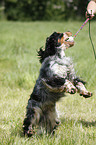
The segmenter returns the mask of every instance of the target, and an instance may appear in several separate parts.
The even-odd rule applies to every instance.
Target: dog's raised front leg
[[[92,93],[88,91],[87,90],[82,82],[78,82],[76,86],[76,87],[78,91],[81,96],[83,95],[83,97],[88,98],[92,96]]]
[[[64,92],[72,94],[76,93],[76,88],[69,80],[65,80],[64,84],[60,86],[54,87],[48,84],[45,79],[42,79],[43,84],[45,85],[47,89],[49,89],[50,92],[56,92],[54,93],[58,92],[56,93],[60,92]]]
[[[43,82],[44,86],[46,86],[47,89],[51,92],[52,92],[58,93],[59,91],[59,93],[64,91],[65,87],[64,84],[61,86],[53,86],[49,85],[45,79],[42,79],[42,84]]]

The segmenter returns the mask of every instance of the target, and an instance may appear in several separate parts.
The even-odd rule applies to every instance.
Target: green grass
[[[76,71],[78,75],[84,80],[88,82],[87,87],[93,94],[93,98],[85,99],[77,94],[73,95],[66,94],[67,97],[63,98],[57,103],[57,107],[61,121],[61,125],[57,130],[54,136],[43,135],[39,137],[40,136],[33,136],[33,138],[28,138],[23,136],[22,125],[23,120],[26,112],[26,107],[29,96],[34,86],[39,73],[40,65],[37,55],[37,51],[40,47],[44,45],[47,35],[48,36],[54,31],[60,32],[64,32],[68,30],[72,31],[73,34],[75,34],[82,24],[83,22],[72,21],[74,22],[28,22],[30,23],[24,22],[0,22],[0,144],[3,145],[54,145],[96,145],[96,61],[94,57],[91,44],[88,35],[88,23],[80,32],[75,39],[75,46],[65,52],[67,56],[71,56],[74,62]],[[91,22],[91,32],[93,41],[96,49],[96,22]]]

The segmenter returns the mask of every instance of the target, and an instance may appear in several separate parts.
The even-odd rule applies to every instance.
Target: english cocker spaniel
[[[68,93],[73,94],[77,92],[81,95],[87,98],[92,96],[92,93],[86,90],[85,85],[84,87],[85,82],[81,80],[76,76],[71,58],[65,56],[65,55],[64,51],[68,48],[73,46],[74,44],[74,40],[72,36],[72,33],[68,31],[69,32],[61,33],[54,32],[51,36],[46,39],[45,49],[44,51],[41,47],[38,53],[38,54],[40,58],[40,62],[42,63],[39,76],[36,82],[35,86],[31,95],[28,101],[26,117],[25,117],[23,125],[24,135],[26,134],[30,136],[36,133],[34,132],[40,133],[40,130],[44,129],[48,133],[53,133],[56,128],[59,124],[59,122],[57,118],[56,108],[55,107],[56,103],[60,98],[65,96],[65,93]]]

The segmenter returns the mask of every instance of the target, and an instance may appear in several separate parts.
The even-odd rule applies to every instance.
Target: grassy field
[[[88,23],[82,30],[75,39],[75,46],[65,52],[67,56],[72,56],[73,60],[78,77],[79,76],[84,80],[88,82],[87,85],[87,89],[93,92],[93,97],[89,98],[90,99],[85,99],[77,94],[73,95],[66,94],[67,97],[61,99],[57,104],[57,108],[61,122],[61,124],[54,136],[42,135],[44,136],[33,136],[33,138],[28,138],[23,136],[22,128],[22,124],[26,111],[26,107],[29,96],[33,89],[34,85],[39,73],[40,65],[37,55],[37,51],[40,47],[44,45],[47,35],[48,37],[53,31],[62,32],[69,30],[74,34],[75,34],[82,24],[84,22],[78,22],[71,22],[31,22],[27,23],[19,22],[0,22],[0,145],[96,145],[96,61],[94,57],[91,44],[88,35]],[[96,22],[91,22],[91,32],[93,41],[96,49]]]

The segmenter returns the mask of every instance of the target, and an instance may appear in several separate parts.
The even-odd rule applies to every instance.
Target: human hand
[[[96,15],[94,15],[94,11],[89,9],[90,10],[87,10],[85,15],[87,19],[88,18],[91,19]]]

